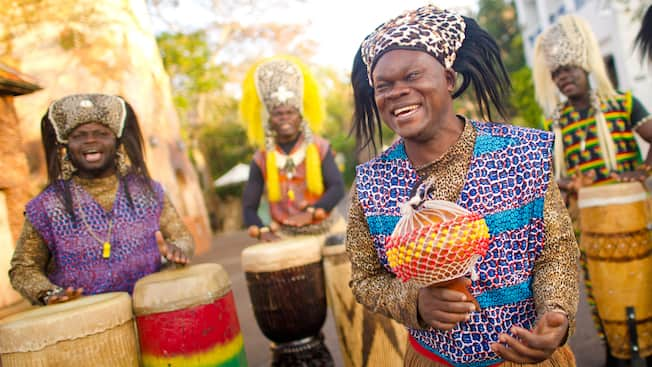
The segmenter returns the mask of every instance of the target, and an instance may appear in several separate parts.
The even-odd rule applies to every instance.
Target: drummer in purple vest
[[[578,298],[578,249],[571,223],[552,173],[552,133],[500,123],[479,121],[455,114],[453,101],[472,85],[479,109],[490,122],[490,105],[504,115],[503,97],[510,87],[497,44],[473,19],[428,5],[405,13],[381,25],[365,39],[355,60],[351,78],[355,97],[354,129],[368,145],[379,131],[380,119],[401,138],[374,159],[358,166],[349,216],[346,244],[352,267],[351,287],[358,301],[374,312],[379,312],[404,324],[409,332],[404,366],[519,366],[524,364],[540,366],[575,366],[574,357],[566,342],[574,327]],[[408,201],[421,182],[430,184],[430,198],[453,202],[485,218],[491,237],[487,253],[475,266],[476,280],[465,280],[471,293],[479,303],[480,310],[462,293],[436,284],[421,288],[410,280],[402,282],[388,264],[385,244],[401,216],[400,205]]]
[[[26,205],[25,222],[12,259],[9,274],[13,287],[34,304],[51,304],[68,301],[81,296],[117,291],[132,292],[136,280],[161,269],[161,261],[185,264],[193,253],[194,245],[191,236],[159,183],[151,179],[143,157],[143,138],[134,110],[125,100],[117,96],[98,94],[81,94],[67,96],[52,103],[41,121],[42,140],[48,171],[48,186]]]

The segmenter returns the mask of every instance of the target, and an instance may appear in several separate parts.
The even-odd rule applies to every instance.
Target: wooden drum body
[[[247,366],[243,340],[230,281],[224,268],[217,264],[201,264],[152,274],[141,279],[134,286],[133,301],[140,342],[143,366],[147,367],[162,366],[170,367],[177,366],[189,367],[200,366]]]
[[[642,185],[636,182],[583,188],[578,193],[578,204],[580,212],[581,238],[581,245],[586,254],[588,271],[597,308],[611,352],[616,358],[627,359],[632,358],[629,332],[627,326],[626,307],[633,306],[636,314],[636,328],[640,355],[644,357],[652,354],[652,248],[651,233],[648,229],[647,194]]]
[[[0,321],[0,350],[2,365],[6,367],[67,367],[72,366],[76,367],[95,366],[117,367],[138,366],[138,348],[131,308],[131,298],[124,291],[83,297],[74,301],[42,307],[13,315]]]
[[[274,360],[272,365],[301,365],[299,354],[303,353],[306,357],[311,354],[322,361],[314,360],[307,365],[314,366],[332,365],[332,357],[321,340],[320,331],[325,321],[327,305],[324,284],[323,266],[321,260],[321,237],[297,237],[276,242],[255,245],[247,248],[242,252],[242,265],[245,272],[249,293],[257,323],[264,335],[273,342]],[[278,357],[279,354],[293,354],[292,361]]]
[[[323,250],[325,278],[328,298],[336,323],[341,353],[346,367],[385,367],[402,366],[407,342],[407,329],[402,325],[382,315],[370,312],[363,306],[357,302],[349,286],[349,282],[351,278],[351,265],[345,250],[344,235],[334,235],[327,238]]]

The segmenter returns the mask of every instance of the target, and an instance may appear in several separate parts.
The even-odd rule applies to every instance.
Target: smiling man
[[[279,240],[281,232],[288,234],[317,234],[327,232],[334,219],[330,214],[332,210],[344,195],[344,184],[328,142],[315,134],[321,126],[324,114],[316,82],[303,64],[294,58],[279,57],[262,61],[251,68],[244,82],[240,113],[247,124],[249,140],[261,148],[256,152],[250,165],[250,175],[243,194],[244,223],[248,226],[250,235],[263,241]],[[269,204],[272,223],[264,223],[257,213],[262,197],[265,193]]]
[[[68,301],[80,296],[119,291],[131,292],[137,279],[161,269],[161,256],[172,262],[185,264],[192,254],[194,245],[190,235],[160,184],[151,179],[144,161],[141,130],[132,107],[120,97],[100,94],[81,94],[67,96],[52,103],[41,122],[42,139],[48,170],[49,185],[26,205],[25,222],[12,259],[9,274],[13,287],[34,304],[50,304]]]
[[[379,155],[357,167],[347,226],[346,249],[351,262],[351,287],[357,301],[373,312],[380,313],[406,326],[408,331],[404,366],[414,367],[535,366],[574,366],[574,356],[565,342],[573,329],[577,303],[577,246],[569,219],[551,173],[552,133],[491,121],[491,111],[505,112],[505,100],[510,84],[495,40],[473,19],[430,5],[403,13],[384,23],[365,38],[354,60],[351,78],[355,99],[354,131],[363,144],[373,145],[382,122],[398,135],[399,139]],[[418,270],[423,275],[436,270],[436,262],[423,260],[438,247],[449,253],[457,251],[429,240],[437,233],[452,236],[419,211],[431,204],[430,200],[442,200],[454,203],[486,220],[491,236],[486,255],[480,257],[473,270],[460,277],[478,303],[474,304],[465,292],[448,288],[445,280],[424,286],[413,279],[401,280],[400,270],[390,265],[391,237],[403,227],[411,238],[402,245],[409,246],[407,255],[398,261],[419,261]],[[454,99],[472,87],[483,121],[455,114]],[[413,226],[397,225],[416,212]],[[450,260],[451,266],[461,266],[459,261]]]

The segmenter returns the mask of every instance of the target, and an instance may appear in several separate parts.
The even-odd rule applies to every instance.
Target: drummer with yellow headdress
[[[279,238],[280,231],[287,234],[315,234],[327,232],[334,218],[329,214],[344,195],[343,179],[334,159],[334,155],[328,142],[315,134],[319,132],[324,118],[324,112],[316,81],[305,66],[299,60],[289,57],[276,57],[256,63],[248,72],[243,85],[243,95],[240,107],[241,116],[247,127],[249,141],[259,146],[250,165],[249,179],[243,194],[244,223],[248,226],[250,235],[264,241],[272,241]],[[265,225],[257,213],[264,191],[268,200],[272,222]]]

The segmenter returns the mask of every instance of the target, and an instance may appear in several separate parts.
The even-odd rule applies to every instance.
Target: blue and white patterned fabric
[[[410,335],[425,349],[454,366],[489,366],[502,361],[490,348],[490,343],[496,342],[500,333],[508,332],[513,325],[530,329],[534,325],[536,314],[531,285],[533,267],[545,243],[543,213],[544,199],[550,179],[553,135],[543,131],[500,124],[472,121],[477,133],[473,155],[464,185],[456,204],[485,217],[492,238],[487,254],[475,267],[480,278],[472,283],[471,292],[477,299],[481,307],[480,312],[473,312],[469,321],[461,323],[449,331],[410,329]],[[399,204],[408,200],[413,188],[419,181],[418,174],[407,158],[402,139],[378,157],[357,167],[357,191],[380,261],[390,273],[384,246],[386,239],[392,232],[400,217]]]

